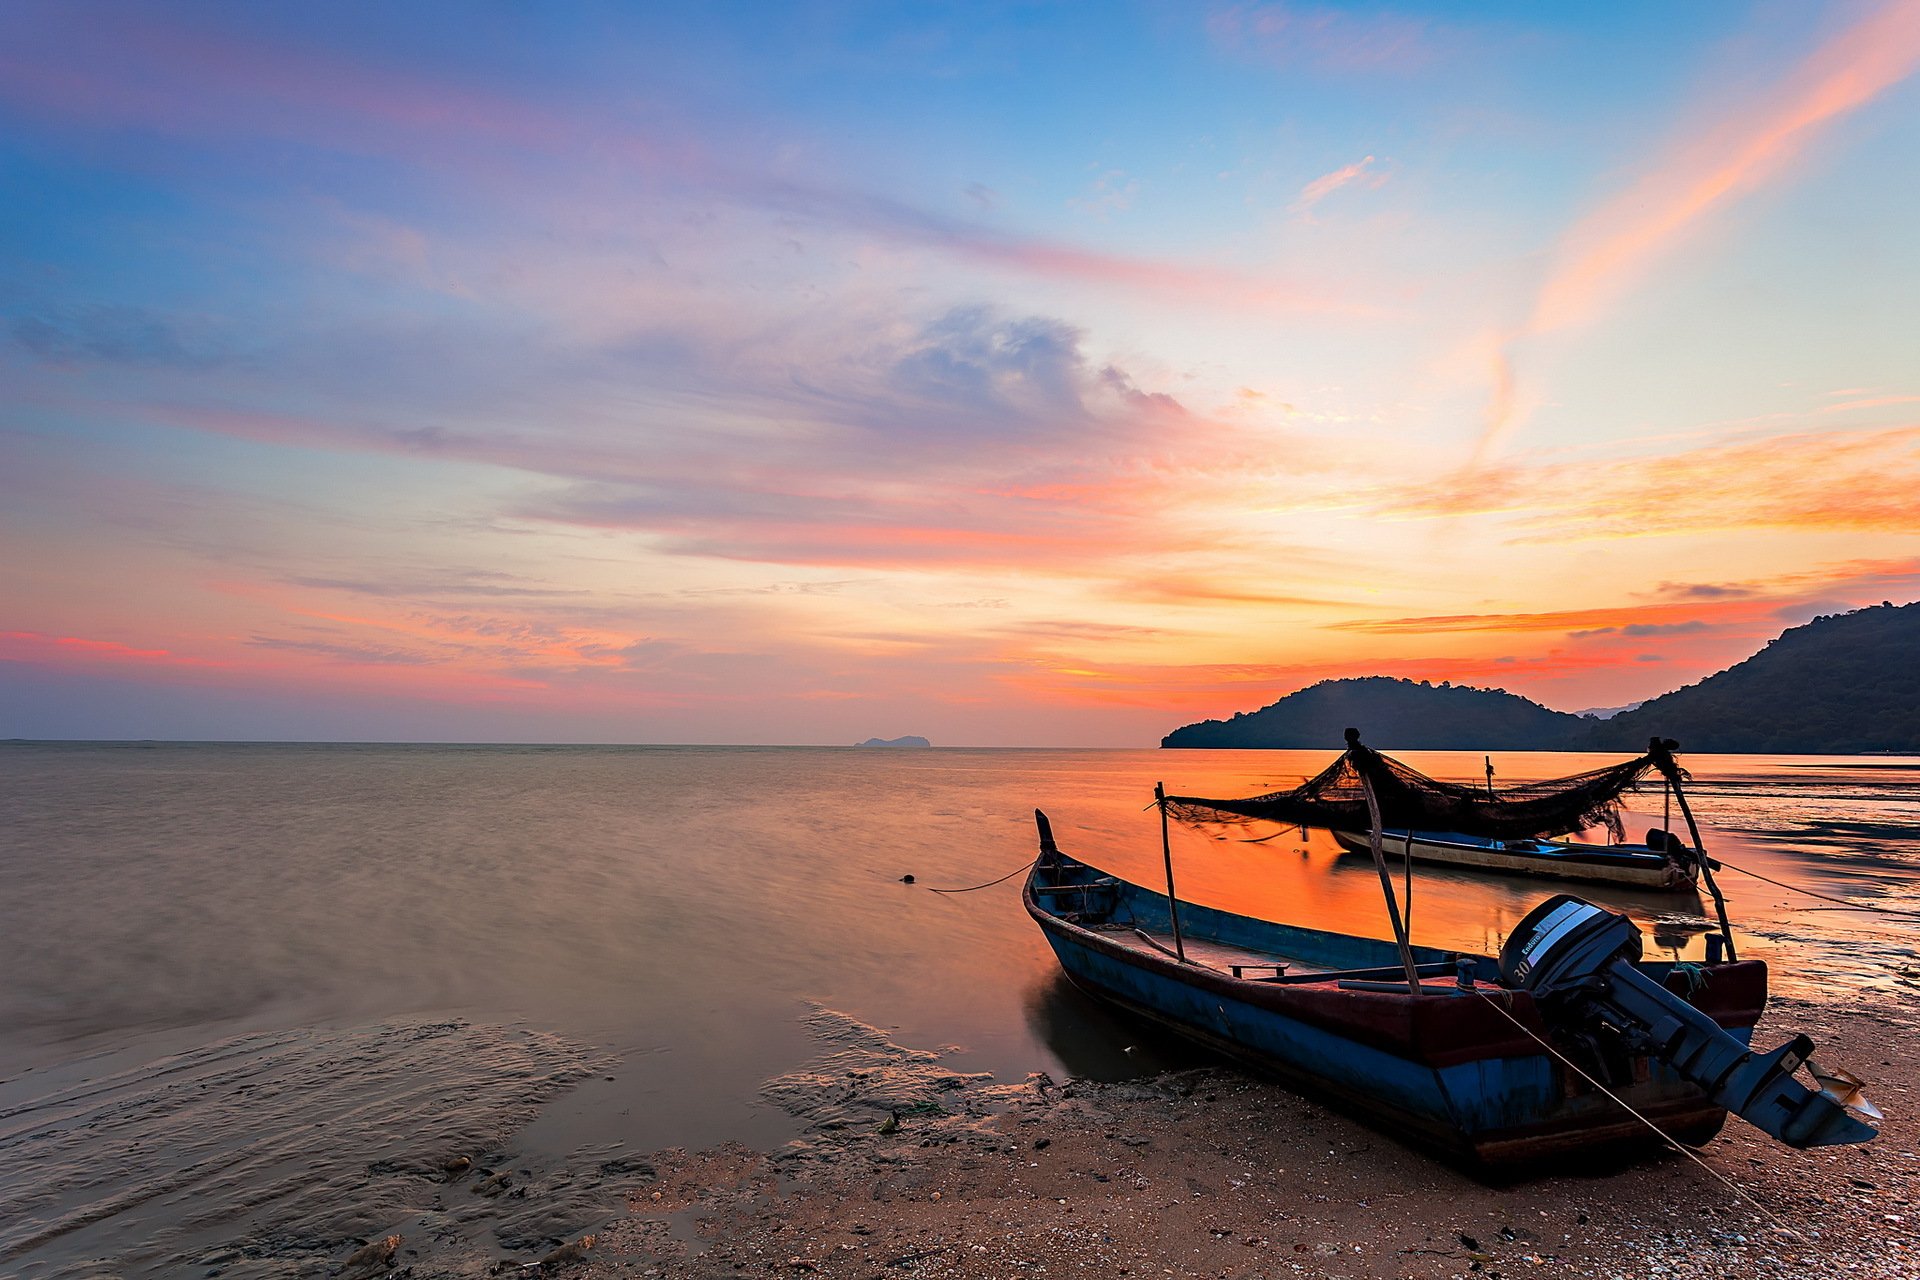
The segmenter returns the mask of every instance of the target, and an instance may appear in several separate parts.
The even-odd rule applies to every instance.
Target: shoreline
[[[1734,1119],[1698,1155],[1771,1216],[1671,1150],[1590,1172],[1558,1170],[1503,1184],[1481,1181],[1282,1087],[1219,1065],[1115,1084],[1032,1076],[1014,1085],[947,1073],[937,1055],[893,1045],[875,1030],[822,1009],[827,1048],[803,1070],[769,1083],[767,1096],[809,1121],[807,1135],[775,1153],[729,1144],[702,1153],[668,1150],[649,1158],[655,1174],[577,1260],[544,1269],[586,1278],[763,1275],[839,1277],[1074,1275],[1300,1277],[1385,1280],[1534,1275],[1597,1277],[1849,1276],[1875,1280],[1920,1274],[1920,1131],[1913,1118],[1920,1068],[1904,1051],[1920,1028],[1920,1014],[1888,1002],[1843,1009],[1785,997],[1773,1003],[1758,1036],[1769,1043],[1789,1027],[1811,1032],[1833,1062],[1851,1064],[1889,1115],[1879,1139],[1861,1146],[1794,1152]]]
[[[1889,1117],[1873,1143],[1796,1153],[1735,1119],[1699,1152],[1706,1170],[1671,1150],[1488,1182],[1341,1113],[1220,1061],[1110,1082],[1033,1073],[1017,1083],[957,1068],[962,1049],[903,1046],[890,1033],[815,1003],[801,1021],[814,1053],[759,1087],[758,1103],[796,1137],[761,1150],[737,1141],[649,1152],[598,1136],[561,1154],[525,1142],[541,1112],[615,1062],[548,1036],[456,1023],[417,1024],[349,1035],[328,1052],[401,1054],[396,1080],[447,1057],[488,1056],[492,1093],[383,1149],[348,1134],[292,1183],[259,1184],[260,1158],[237,1150],[228,1175],[280,1196],[272,1220],[206,1217],[189,1236],[165,1232],[119,1260],[97,1253],[27,1261],[20,1275],[194,1274],[238,1280],[325,1275],[342,1279],[532,1276],[663,1280],[752,1275],[849,1277],[1205,1276],[1231,1280],[1422,1280],[1529,1275],[1696,1280],[1775,1275],[1889,1280],[1920,1275],[1920,1065],[1907,1053],[1920,1032],[1920,1009],[1880,998],[1839,1005],[1785,996],[1773,999],[1756,1040],[1769,1045],[1798,1030],[1814,1036],[1822,1059],[1855,1070]],[[171,1150],[180,1139],[142,1130],[115,1161],[136,1165],[144,1149]],[[216,1047],[209,1065],[279,1048],[242,1041]],[[317,1096],[303,1087],[279,1092],[308,1115]],[[350,1103],[383,1111],[406,1095]]]

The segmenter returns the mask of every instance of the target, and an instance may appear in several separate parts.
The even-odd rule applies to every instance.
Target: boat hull
[[[1583,846],[1530,841],[1545,850],[1515,849],[1500,841],[1472,842],[1422,837],[1422,833],[1387,833],[1382,836],[1382,850],[1389,858],[1405,859],[1410,845],[1414,862],[1579,882],[1621,886],[1650,891],[1697,894],[1697,882],[1660,855],[1642,846]],[[1370,836],[1335,830],[1334,839],[1347,852],[1371,854]]]
[[[1500,993],[1520,1027],[1472,992],[1436,980],[1419,996],[1384,990],[1360,968],[1281,979],[1239,977],[1119,941],[1114,935],[1069,919],[1029,882],[1025,900],[1069,979],[1089,995],[1246,1063],[1393,1135],[1481,1167],[1526,1165],[1607,1147],[1660,1144],[1645,1124],[1546,1052],[1522,1027],[1545,1037],[1545,1026],[1525,993]],[[1612,1091],[1669,1134],[1698,1142],[1717,1130],[1726,1112],[1658,1062],[1639,1057]],[[1745,1041],[1764,1001],[1764,966],[1750,962],[1715,967],[1715,1018]],[[1391,944],[1272,925],[1276,947],[1298,954],[1316,935],[1331,941],[1325,958],[1359,966],[1393,953]],[[1165,898],[1127,885],[1118,907],[1126,917],[1153,929],[1165,917]],[[1223,920],[1252,928],[1264,923],[1182,903],[1179,914],[1191,937],[1216,936]],[[1420,947],[1415,960],[1430,965],[1446,954]],[[1476,956],[1475,970],[1494,962]]]

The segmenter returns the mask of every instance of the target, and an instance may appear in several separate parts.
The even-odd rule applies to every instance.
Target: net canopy
[[[1605,827],[1617,841],[1623,838],[1618,799],[1654,769],[1677,781],[1684,776],[1671,756],[1672,743],[1654,740],[1647,754],[1619,764],[1561,778],[1496,788],[1437,780],[1359,743],[1357,730],[1347,730],[1348,748],[1328,769],[1294,789],[1241,799],[1168,796],[1168,811],[1189,823],[1241,823],[1254,821],[1362,832],[1373,828],[1364,785],[1371,782],[1384,828],[1453,832],[1492,839],[1514,839],[1560,835],[1591,827]]]

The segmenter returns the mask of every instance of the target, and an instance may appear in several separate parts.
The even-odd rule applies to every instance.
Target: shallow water
[[[0,750],[0,1272],[168,1270],[246,1240],[267,1242],[223,1266],[234,1276],[261,1258],[307,1258],[407,1217],[416,1232],[490,1232],[497,1245],[556,1238],[598,1213],[596,1169],[665,1145],[781,1141],[795,1124],[761,1089],[813,1053],[806,1020],[822,1005],[884,1028],[901,1045],[962,1045],[944,1067],[1016,1080],[1035,1069],[1115,1078],[1179,1061],[1182,1051],[1110,1018],[1067,989],[1018,902],[1018,880],[955,897],[925,891],[992,880],[1032,856],[1032,808],[1046,808],[1067,851],[1149,885],[1162,876],[1152,783],[1189,794],[1250,795],[1318,771],[1331,753],[9,744]],[[1920,864],[1920,761],[1888,758],[1692,757],[1694,803],[1716,857],[1844,899],[1912,909]],[[1385,917],[1371,865],[1293,832],[1261,845],[1175,828],[1181,896],[1322,927],[1380,935]],[[1725,873],[1744,953],[1772,960],[1779,990],[1915,989],[1916,920],[1846,910]],[[1538,899],[1567,885],[1418,869],[1413,920],[1418,942],[1490,951]],[[511,1156],[525,1178],[570,1187],[572,1219],[513,1223],[525,1210],[441,1188],[433,1170],[456,1154]],[[1650,948],[1700,955],[1703,920],[1691,899],[1574,890],[1630,910],[1650,928]],[[1504,781],[1571,773],[1603,758],[1512,753],[1495,760]],[[1408,753],[1409,761],[1439,776],[1479,777],[1479,753]],[[1639,796],[1630,831],[1660,822],[1658,788]]]

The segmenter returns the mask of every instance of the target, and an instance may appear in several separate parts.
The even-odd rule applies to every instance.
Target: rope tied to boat
[[[1709,984],[1710,973],[1704,966],[1696,962],[1688,961],[1677,961],[1673,966],[1672,972],[1686,984],[1686,995],[1689,1001]]]
[[[1473,992],[1560,1062],[1651,1130],[1668,1145],[1685,1156],[1739,1198],[1754,1206],[1779,1232],[1797,1238],[1797,1233],[1761,1202],[1736,1183],[1714,1169],[1693,1152],[1624,1100],[1513,1015],[1503,1003],[1475,987]],[[1501,994],[1511,999],[1512,993],[1503,990]]]
[[[993,880],[981,884],[958,888],[941,888],[926,886],[929,892],[948,895],[971,892],[992,887],[1031,869],[1038,857],[1029,860],[1013,870]]]
[[[1722,858],[1718,860],[1723,867],[1787,890],[1832,903],[1849,910],[1860,910],[1915,919],[1920,919],[1920,912],[1888,907],[1873,903],[1851,901],[1778,880],[1729,862]]]

